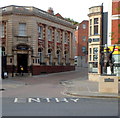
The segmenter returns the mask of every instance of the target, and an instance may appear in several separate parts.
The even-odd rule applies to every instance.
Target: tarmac
[[[60,83],[63,87],[64,86],[65,89],[64,92],[62,92],[64,95],[72,97],[77,97],[92,98],[118,98],[119,100],[120,96],[120,92],[119,94],[109,93],[100,93],[99,90],[99,82],[89,81],[88,79],[80,78],[76,78],[74,79],[65,81],[61,81]],[[11,84],[13,84],[17,86],[17,85],[19,86],[23,86],[22,82],[21,85],[19,82],[18,85],[15,81],[14,83]],[[120,80],[119,82],[119,88],[120,86]],[[60,73],[57,75],[61,74],[63,73]],[[11,79],[9,80],[10,82],[11,80]],[[6,82],[10,83],[8,81]],[[72,70],[71,72],[73,72]],[[43,76],[42,74],[41,76]],[[7,83],[6,85],[8,85]],[[4,82],[3,83],[4,85]],[[9,89],[9,86],[8,87]]]

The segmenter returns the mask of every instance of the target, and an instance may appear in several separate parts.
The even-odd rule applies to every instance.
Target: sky
[[[0,0],[0,7],[2,7],[10,5],[27,6],[33,6],[42,10],[47,11],[49,7],[52,7],[54,11],[55,15],[56,13],[60,13],[63,17],[70,18],[80,23],[81,22],[84,20],[88,20],[88,16],[87,16],[89,12],[89,8],[93,6],[97,6],[102,4],[103,2],[104,6],[104,10],[105,12],[108,11],[109,5],[110,0]]]

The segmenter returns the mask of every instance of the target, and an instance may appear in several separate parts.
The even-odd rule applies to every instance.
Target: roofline
[[[99,5],[97,6],[93,6],[89,8],[89,9],[97,7],[103,7],[103,5]]]

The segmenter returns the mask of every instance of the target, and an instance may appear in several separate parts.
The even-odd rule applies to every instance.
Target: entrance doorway
[[[18,73],[20,73],[21,72],[20,67],[21,66],[22,66],[24,70],[23,69],[23,73],[28,73],[28,54],[17,54],[17,61],[18,69]]]

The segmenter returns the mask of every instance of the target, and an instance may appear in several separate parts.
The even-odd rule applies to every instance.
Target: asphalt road
[[[49,98],[49,100],[48,102],[48,98],[31,98],[34,100],[32,100],[29,98],[3,98],[2,111],[2,115],[5,116],[117,116],[118,114],[118,100],[116,99],[100,99],[82,98]],[[15,100],[16,99],[18,100]]]
[[[6,90],[2,92],[2,115],[5,116],[117,116],[118,114],[118,100],[116,99],[102,99],[82,98],[72,98],[67,96],[61,93],[66,89],[60,83],[61,81],[65,81],[79,78],[82,79],[87,79],[87,73],[88,73],[86,68],[82,69],[81,71],[81,69],[74,72],[66,72],[61,74],[61,73],[47,75],[43,75],[31,77],[22,77],[11,78],[3,80],[3,88]],[[32,98],[35,100],[30,101],[30,98]]]

